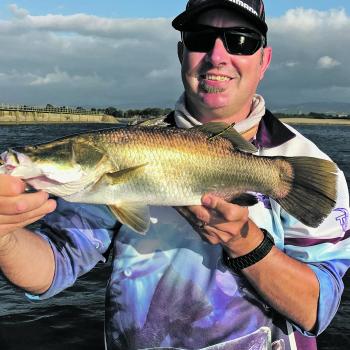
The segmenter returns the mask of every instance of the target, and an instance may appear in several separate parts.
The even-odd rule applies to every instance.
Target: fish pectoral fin
[[[149,207],[141,203],[123,203],[119,205],[109,205],[109,207],[112,212],[121,223],[126,225],[136,232],[144,235],[149,228],[150,222],[150,214]]]
[[[136,175],[144,171],[144,169],[148,164],[149,163],[146,163],[132,167],[120,170],[116,172],[111,173],[107,173],[100,179],[106,180],[111,184],[116,185],[114,184],[123,183],[129,181],[131,177]]]
[[[239,150],[244,152],[253,153],[257,152],[257,148],[251,143],[244,138],[239,132],[234,129],[234,123],[230,125],[222,122],[211,122],[198,126],[193,127],[192,129],[200,131],[209,134],[209,140],[212,140],[218,137],[226,138],[231,142],[233,146]]]
[[[229,201],[233,204],[246,207],[248,206],[252,206],[258,203],[258,199],[255,195],[248,193],[243,193],[236,196],[235,196]]]

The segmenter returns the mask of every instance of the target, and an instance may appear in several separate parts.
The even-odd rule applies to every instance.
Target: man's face
[[[227,52],[220,37],[218,37],[211,51],[206,53],[200,52],[192,52],[180,44],[179,49],[179,57],[182,64],[182,77],[186,93],[187,107],[191,113],[201,121],[206,122],[211,120],[238,121],[245,118],[249,113],[253,96],[269,64],[271,52],[270,48],[260,49],[254,54],[249,56],[232,55]],[[227,10],[218,9],[206,12],[198,17],[197,23],[217,27],[244,27],[254,29],[245,19],[235,16]]]

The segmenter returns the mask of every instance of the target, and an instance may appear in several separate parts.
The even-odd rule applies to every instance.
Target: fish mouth
[[[6,163],[5,168],[7,172],[11,172],[16,169],[16,166],[7,164]],[[3,164],[5,164],[4,161]]]

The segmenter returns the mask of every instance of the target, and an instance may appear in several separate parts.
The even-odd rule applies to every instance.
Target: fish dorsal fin
[[[134,126],[139,127],[139,126],[144,127],[155,127],[153,126],[162,127],[168,127],[170,124],[164,121],[166,116],[160,116],[162,117],[157,117],[148,119],[140,122],[134,125]]]
[[[112,212],[121,223],[126,225],[136,232],[144,235],[149,228],[150,222],[150,214],[149,207],[142,203],[138,203],[132,202],[134,203],[123,203],[116,205],[109,205],[109,207]]]
[[[211,122],[198,126],[193,127],[192,129],[200,131],[209,134],[209,140],[212,140],[218,137],[226,138],[231,142],[233,146],[239,150],[244,152],[253,153],[257,152],[256,147],[251,143],[242,137],[239,132],[234,129],[234,124],[230,125],[222,122]]]

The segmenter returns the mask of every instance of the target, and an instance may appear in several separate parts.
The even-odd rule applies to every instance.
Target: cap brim
[[[184,31],[188,25],[193,23],[194,18],[204,11],[214,8],[224,8],[228,9],[233,10],[241,14],[259,30],[261,34],[266,35],[268,28],[265,22],[255,15],[244,9],[240,6],[232,2],[228,2],[218,5],[217,1],[208,1],[203,4],[195,7],[195,8],[187,10],[180,14],[172,21],[172,25],[175,29],[180,31]]]

